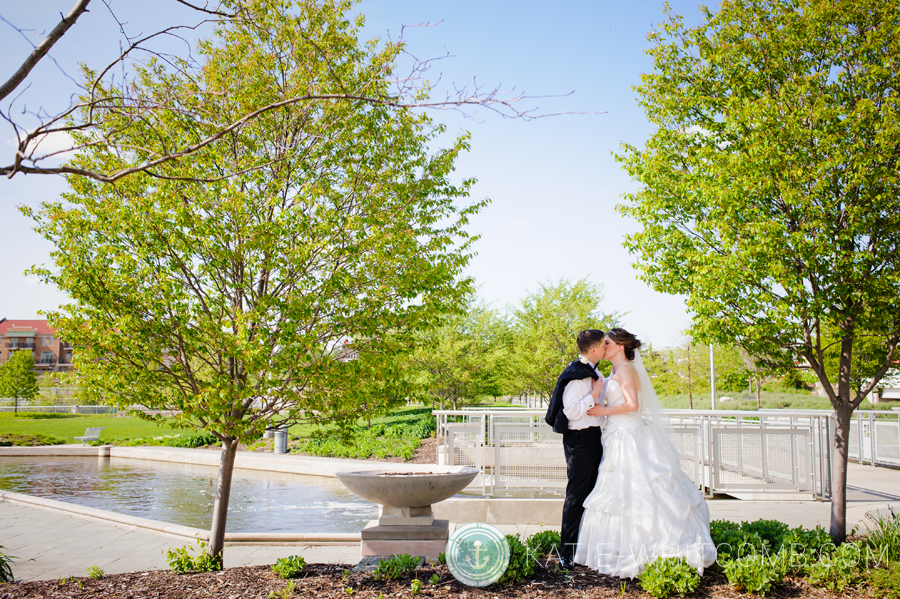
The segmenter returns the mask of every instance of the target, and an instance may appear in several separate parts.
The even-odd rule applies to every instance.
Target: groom
[[[589,328],[579,333],[576,342],[581,357],[569,365],[559,377],[544,420],[558,433],[562,434],[568,481],[562,517],[560,557],[560,565],[565,568],[572,568],[582,514],[584,510],[583,503],[595,486],[602,453],[600,425],[603,421],[602,417],[588,415],[587,411],[599,400],[604,388],[604,379],[595,366],[605,356],[604,331]]]

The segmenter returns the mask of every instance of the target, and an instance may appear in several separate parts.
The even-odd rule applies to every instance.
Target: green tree
[[[833,452],[831,534],[837,543],[846,537],[847,454],[852,413],[888,370],[900,336],[900,211],[896,210],[900,187],[900,114],[897,90],[900,83],[900,5],[882,0],[725,0],[716,14],[703,7],[703,22],[691,28],[673,14],[651,37],[654,68],[636,89],[651,123],[658,128],[642,149],[626,145],[619,159],[641,186],[621,210],[644,226],[625,243],[636,254],[643,278],[659,291],[686,295],[697,339],[736,343],[769,366],[783,370],[809,365],[824,388],[837,415]],[[859,390],[854,389],[855,355],[861,333],[882,340],[888,351]],[[837,368],[829,371],[826,357],[831,329],[840,351]]]
[[[850,386],[851,390],[857,394],[861,393],[884,363],[890,349],[888,341],[882,336],[868,334],[864,331],[859,331],[855,337],[853,346],[852,367],[849,374]],[[824,365],[830,381],[837,381],[840,370],[842,349],[841,336],[839,331],[827,329],[823,333],[823,351]]]
[[[523,299],[521,305],[511,310],[514,344],[513,348],[516,358],[515,379],[518,393],[535,394],[543,400],[549,400],[559,375],[570,362],[579,356],[575,342],[577,335],[583,329],[594,328],[606,331],[618,325],[621,315],[615,312],[607,314],[601,311],[603,296],[602,287],[589,283],[585,278],[572,283],[567,280],[542,285]]]
[[[18,401],[22,399],[32,400],[39,394],[39,388],[35,371],[33,353],[29,350],[15,352],[4,364],[0,365],[0,396],[14,399],[14,411],[17,415]]]
[[[659,356],[665,365],[659,378],[654,378],[654,385],[659,395],[688,395],[691,409],[693,409],[695,395],[702,399],[704,409],[710,409],[710,358],[709,345],[695,342],[691,337],[678,346],[661,351]],[[744,390],[749,372],[740,349],[736,346],[718,344],[714,346],[715,358],[715,384],[717,395]]]
[[[473,300],[464,313],[447,318],[443,325],[424,333],[412,359],[412,366],[419,374],[418,380],[423,396],[444,408],[444,402],[450,402],[454,410],[461,405],[470,404],[485,396],[500,395],[507,361],[507,350],[502,341],[500,320],[496,312]]]
[[[260,438],[270,418],[281,424],[308,421],[349,425],[362,416],[405,401],[411,390],[403,373],[404,355],[419,331],[458,309],[473,285],[460,275],[471,256],[466,222],[485,202],[459,207],[472,182],[450,183],[456,157],[468,147],[465,136],[443,151],[431,149],[441,131],[427,117],[386,105],[346,102],[292,103],[262,114],[214,142],[208,152],[157,165],[154,175],[136,173],[112,185],[81,177],[71,177],[64,203],[46,204],[35,216],[38,231],[54,244],[55,269],[35,270],[74,299],[64,310],[47,315],[60,334],[77,347],[76,364],[83,395],[104,399],[107,404],[178,410],[177,424],[209,431],[222,442],[221,459],[208,552],[215,557],[222,553],[233,466],[238,443]],[[116,143],[89,145],[73,160],[77,167],[121,169],[205,137],[206,132],[282,97],[335,92],[338,84],[379,94],[391,93],[390,74],[402,47],[357,42],[358,26],[345,19],[348,2],[307,0],[290,13],[283,3],[262,1],[246,5],[253,19],[237,19],[219,27],[214,38],[201,43],[202,68],[173,59],[174,68],[154,61],[139,73],[143,101],[183,102],[183,109],[138,128],[112,105],[92,117]]]
[[[655,391],[660,397],[664,397],[681,393],[681,380],[674,367],[673,358],[673,350],[669,349],[657,350],[648,342],[645,347],[640,348],[643,361]]]

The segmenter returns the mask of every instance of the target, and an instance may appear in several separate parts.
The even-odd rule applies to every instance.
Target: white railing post
[[[868,415],[869,421],[870,452],[871,464],[874,467],[876,458],[875,433],[875,415],[870,411]]]

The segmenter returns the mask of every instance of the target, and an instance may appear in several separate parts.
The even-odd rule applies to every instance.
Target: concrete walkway
[[[86,568],[97,565],[107,573],[113,573],[168,568],[164,554],[167,549],[181,547],[189,544],[186,539],[161,533],[156,533],[30,506],[18,505],[3,501],[0,505],[0,540],[4,553],[17,557],[12,566],[16,580],[38,580],[72,576],[86,576]],[[226,567],[275,563],[278,558],[293,555],[302,555],[309,563],[357,563],[359,559],[359,545],[302,546],[242,545],[229,546],[224,553]]]

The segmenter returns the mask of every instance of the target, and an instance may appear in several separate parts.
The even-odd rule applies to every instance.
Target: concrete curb
[[[359,460],[291,455],[277,455],[264,453],[238,452],[235,461],[235,469],[257,470],[334,478],[339,471],[368,471],[387,470],[409,472],[433,472],[452,471],[458,467],[418,464],[376,462],[365,460]],[[218,468],[220,460],[220,452],[203,449],[190,449],[163,447],[123,447],[113,446],[110,451],[110,457],[138,459],[211,466]]]
[[[205,541],[209,540],[209,531],[132,516],[29,495],[4,491],[0,491],[0,499],[11,503],[47,509],[113,523],[131,528],[141,529],[190,540],[199,539]],[[225,542],[232,544],[294,544],[355,544],[361,541],[361,533],[225,533]]]
[[[55,446],[48,446],[0,447],[0,457],[37,457],[60,456],[103,457],[109,455],[109,450],[111,446],[106,445],[100,446],[87,446],[57,445]]]

